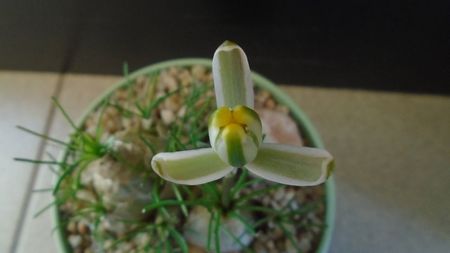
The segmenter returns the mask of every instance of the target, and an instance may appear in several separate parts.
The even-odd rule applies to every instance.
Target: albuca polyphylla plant
[[[20,127],[21,129],[64,147],[66,151],[61,162],[52,156],[50,161],[19,158],[15,160],[58,166],[53,170],[57,179],[53,188],[37,190],[53,193],[55,200],[36,214],[38,215],[53,205],[57,206],[60,219],[58,226],[70,247],[67,252],[89,251],[98,252],[259,252],[258,245],[266,241],[268,235],[282,234],[283,238],[276,243],[278,252],[307,252],[314,249],[324,224],[318,220],[323,214],[324,199],[320,187],[312,191],[285,185],[304,186],[316,185],[325,181],[333,166],[333,157],[325,150],[264,142],[261,119],[254,109],[253,85],[246,56],[240,47],[230,42],[226,42],[215,51],[212,68],[217,106],[215,111],[211,80],[205,66],[205,79],[193,79],[186,85],[179,85],[157,95],[168,68],[143,74],[128,76],[128,67],[124,66],[125,82],[104,98],[90,114],[81,126],[76,125],[56,99],[55,103],[74,130],[66,142]],[[161,122],[163,106],[168,101],[179,101],[185,112],[171,123]],[[122,128],[104,123],[114,118],[131,124]],[[316,237],[308,239],[310,247],[299,246],[307,233]],[[174,72],[193,72],[194,66],[183,66]],[[317,192],[301,199],[296,198],[308,192]],[[277,198],[278,193],[285,194],[286,198]],[[210,114],[208,123],[204,114]],[[208,136],[211,147],[207,147]]]
[[[204,184],[224,177],[236,168],[248,169],[251,173],[267,180],[287,185],[302,186],[310,186],[319,184],[324,182],[333,169],[333,157],[325,150],[312,148],[270,143],[263,143],[263,137],[261,121],[257,113],[253,110],[254,102],[253,87],[250,70],[246,55],[240,47],[232,42],[226,41],[216,50],[213,59],[213,74],[216,99],[218,108],[210,117],[208,129],[211,148],[206,148],[184,151],[159,153],[153,157],[151,164],[154,171],[163,178],[174,183],[190,185]]]

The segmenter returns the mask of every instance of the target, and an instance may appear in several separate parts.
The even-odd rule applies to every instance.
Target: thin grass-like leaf
[[[227,227],[223,226],[225,227],[222,228],[224,232],[234,240],[241,248],[244,252],[249,253],[254,253],[254,251],[247,246],[249,245],[245,245],[239,238],[234,235],[230,231]]]
[[[60,188],[62,181],[68,176],[75,170],[79,163],[80,162],[77,162],[69,166],[66,170],[65,169],[59,178],[58,179],[54,187],[53,194],[54,195],[56,195],[58,192]]]
[[[274,184],[262,189],[253,191],[250,193],[237,200],[237,205],[243,204],[244,203],[258,196],[263,195],[264,195],[281,187],[283,186],[279,184]]]
[[[15,161],[31,163],[36,164],[43,164],[60,165],[64,163],[56,161],[39,160],[24,158],[14,158]]]
[[[236,195],[242,188],[241,188],[244,184],[247,179],[248,175],[248,171],[245,169],[241,170],[240,169],[238,173],[240,173],[238,180],[232,188],[231,187],[230,194],[231,198],[234,198]]]
[[[141,134],[140,133],[139,137],[141,141],[143,141],[144,144],[149,148],[152,153],[152,154],[156,154],[157,152],[157,150],[155,146],[151,143]]]
[[[180,247],[182,252],[184,253],[188,253],[189,249],[185,239],[184,238],[177,230],[172,227],[169,227],[169,230],[170,234],[175,240]]]
[[[249,222],[249,221],[237,212],[235,211],[233,211],[229,213],[230,216],[235,218],[239,220],[244,226],[247,232],[252,235],[256,234],[256,233],[253,226]]]
[[[181,89],[176,89],[176,90],[169,92],[162,96],[157,98],[153,101],[150,104],[147,108],[143,108],[143,111],[145,113],[141,116],[145,118],[149,118],[150,116],[152,111],[168,98],[178,93]]]
[[[70,146],[69,144],[65,142],[52,137],[48,136],[44,134],[41,134],[39,133],[19,125],[17,126],[15,126],[19,129],[26,132],[41,138],[64,146]]]
[[[294,248],[296,249],[298,253],[302,253],[303,252],[301,248],[299,248],[298,243],[296,239],[292,233],[280,222],[281,223],[276,223],[274,224],[278,225],[283,232],[288,238],[288,239],[291,243]]]
[[[54,156],[49,152],[47,150],[46,155],[51,159],[49,160],[57,162],[58,161],[55,156]],[[58,170],[53,167],[53,166],[50,165],[48,166],[51,171],[56,175],[60,175],[59,174]],[[62,164],[57,164],[61,166],[62,166],[66,164],[63,160]]]
[[[61,105],[56,97],[52,97],[53,102],[58,108],[61,112],[67,121],[71,126],[74,130],[78,132],[79,130],[74,122],[70,117],[68,114]]]
[[[182,202],[184,202],[184,200],[181,193],[180,192],[176,184],[171,184],[172,189],[178,201]],[[180,206],[181,209],[184,216],[187,217],[188,217],[188,211],[186,205],[183,203]]]
[[[209,203],[208,201],[199,199],[200,200],[196,200],[182,201],[173,199],[169,199],[159,200],[159,199],[155,201],[155,202],[145,206],[144,209],[147,212],[152,210],[166,207],[171,206],[179,206],[183,205],[187,206],[204,205],[208,205]]]
[[[96,124],[95,133],[95,137],[96,139],[100,139],[103,131],[104,130],[102,126],[102,122],[103,116],[107,107],[109,99],[109,96],[102,101],[100,112],[98,118],[98,120]]]
[[[33,218],[37,218],[38,217],[47,210],[53,206],[57,204],[58,204],[58,200],[55,200],[53,201],[44,207],[33,215]]]
[[[278,214],[278,211],[268,207],[263,206],[249,205],[240,205],[239,208],[241,210],[249,211],[254,212],[261,212],[266,214],[270,214],[273,215]]]
[[[221,214],[219,213],[218,212],[214,218],[214,235],[215,249],[216,253],[221,253],[221,241],[220,237],[221,225]]]
[[[44,188],[40,189],[36,189],[32,190],[33,193],[37,193],[52,192],[53,190],[53,188]]]
[[[209,253],[210,250],[211,252],[212,246],[213,237],[214,225],[214,218],[216,214],[216,212],[214,211],[210,213],[210,217],[208,223],[208,230],[207,243],[206,247]]]

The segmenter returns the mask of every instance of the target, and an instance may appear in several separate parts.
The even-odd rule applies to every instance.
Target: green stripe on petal
[[[160,176],[166,180],[177,184],[194,185],[207,183],[221,178],[233,170],[231,166],[222,161],[216,153],[210,148],[166,153],[159,153],[153,157],[151,164],[154,171]]]
[[[231,108],[237,105],[245,105],[251,108],[254,108],[254,96],[253,85],[251,77],[251,73],[246,55],[240,47],[234,43],[226,40],[216,51],[213,58],[212,66],[217,106],[218,107],[226,106]]]
[[[250,172],[267,180],[287,185],[302,186],[310,186],[319,184],[324,182],[329,175],[334,166],[333,157],[326,151],[321,149],[278,144],[262,144],[254,161],[245,166]]]
[[[245,133],[242,128],[242,127],[236,124],[229,124],[224,130],[223,137],[226,143],[227,157],[227,162],[234,167],[241,167],[247,163],[245,158],[243,149],[241,139],[246,138]]]
[[[238,105],[233,108],[225,107],[218,108],[212,115],[209,122],[209,137],[211,145],[222,160],[234,167],[241,167],[249,162],[253,161],[256,156],[259,147],[262,141],[262,125],[258,115],[254,110],[242,105]]]
[[[214,145],[214,149],[215,151],[223,161],[229,164],[234,167],[241,167],[250,162],[254,160],[258,151],[258,147],[253,138],[245,132],[243,128],[239,125],[235,123],[232,123],[223,128],[221,132],[218,136]]]

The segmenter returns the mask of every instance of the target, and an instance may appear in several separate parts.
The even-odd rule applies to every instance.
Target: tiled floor
[[[322,136],[327,147],[336,156],[337,166],[335,177],[337,186],[337,217],[331,252],[446,252],[450,247],[450,142],[450,98],[424,95],[410,95],[391,93],[281,86],[312,119]],[[39,209],[52,201],[49,193],[30,193],[34,189],[51,187],[52,175],[46,166],[37,166],[26,163],[13,162],[12,157],[45,158],[47,151],[55,152],[55,148],[39,139],[16,129],[16,124],[63,139],[70,130],[60,113],[52,107],[50,96],[56,96],[73,118],[78,118],[88,104],[119,78],[114,76],[76,75],[61,75],[48,73],[14,72],[0,71],[0,177],[0,215],[3,219],[0,223],[0,252],[37,252],[48,253],[57,252],[51,233],[52,227],[49,211],[36,219],[32,217]]]

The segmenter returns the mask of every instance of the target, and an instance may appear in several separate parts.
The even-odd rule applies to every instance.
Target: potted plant
[[[150,66],[128,75],[92,105],[77,125],[73,122],[59,103],[55,100],[74,130],[67,143],[55,140],[66,148],[58,164],[59,170],[53,191],[55,198],[54,216],[57,227],[58,242],[61,252],[326,252],[329,246],[334,214],[334,190],[332,181],[325,182],[333,167],[333,158],[322,146],[319,136],[307,118],[295,104],[268,80],[256,74],[251,74],[245,54],[238,45],[226,41],[217,50],[212,61],[197,59],[171,61]],[[302,142],[310,147],[301,146]]]

